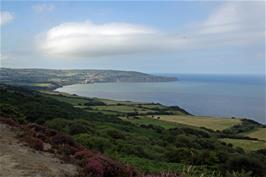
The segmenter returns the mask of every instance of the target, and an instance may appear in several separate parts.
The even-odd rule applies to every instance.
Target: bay
[[[66,86],[57,89],[57,91],[80,95],[80,96],[104,98],[118,100],[125,100],[143,102],[153,102],[168,105],[178,105],[194,115],[204,115],[220,117],[235,117],[248,118],[265,124],[265,117],[266,113],[265,106],[265,76],[223,75],[204,75],[182,74],[163,74],[166,75],[178,77],[178,81],[174,82],[137,83],[102,83],[82,84],[78,84]]]

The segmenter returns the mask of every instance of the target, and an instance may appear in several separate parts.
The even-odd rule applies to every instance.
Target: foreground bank
[[[201,128],[201,126],[190,125],[183,120],[183,123],[177,121],[175,122],[167,120],[167,116],[183,117],[187,117],[194,118],[184,110],[178,107],[169,107],[158,104],[146,104],[130,102],[119,102],[111,100],[97,99],[87,98],[52,92],[47,93],[29,90],[18,87],[13,87],[5,85],[1,85],[1,115],[14,118],[21,123],[28,122],[33,122],[69,135],[78,143],[91,150],[104,154],[121,163],[128,164],[139,174],[159,174],[163,172],[170,172],[173,174],[182,174],[183,169],[193,168],[191,176],[198,176],[202,174],[205,176],[212,176],[213,173],[223,176],[229,176],[233,173],[239,174],[242,173],[248,176],[261,176],[265,175],[265,166],[266,162],[265,149],[261,148],[249,149],[243,149],[225,141],[225,139],[235,140],[264,142],[266,141],[253,137],[249,137],[244,133],[258,129],[262,129],[264,125],[248,120],[233,120],[228,125],[212,128],[211,124],[217,124],[217,122],[206,121],[207,128]],[[201,118],[194,116],[195,120]],[[105,167],[100,162],[100,166]]]

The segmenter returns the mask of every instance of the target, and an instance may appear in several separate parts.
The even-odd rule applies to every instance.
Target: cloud
[[[0,26],[2,26],[10,22],[14,19],[14,15],[10,12],[6,11],[1,11],[0,14]]]
[[[184,41],[184,40],[165,35],[153,29],[144,26],[126,23],[119,23],[97,24],[87,21],[83,22],[77,23],[64,23],[53,28],[44,34],[38,36],[39,45],[39,49],[43,52],[50,55],[79,57],[102,56],[111,55],[128,54],[146,52],[169,50],[181,45]]]
[[[230,32],[254,30],[263,29],[263,28],[265,24],[265,11],[264,2],[227,2],[223,4],[210,15],[207,20],[206,20],[201,24],[201,28],[200,33],[225,33]]]
[[[42,3],[44,4],[37,4],[33,6],[32,7],[33,10],[37,13],[51,12],[52,11],[55,9],[55,6],[51,4],[46,4]]]
[[[176,52],[183,50],[207,49],[219,47],[245,46],[260,42],[264,42],[265,34],[265,30],[264,3],[236,2],[226,2],[211,13],[208,18],[196,24],[191,25],[182,33],[176,34],[159,31],[153,28],[136,24],[122,23],[116,23],[96,24],[89,21],[72,23],[64,23],[54,27],[37,37],[37,42],[38,48],[42,53],[53,56],[72,57],[86,57],[105,56],[125,54],[131,54],[147,52],[151,53],[158,52]]]
[[[217,8],[204,20],[195,24],[190,25],[186,30],[186,35],[189,42],[188,48],[197,48],[201,49],[204,48],[225,47],[240,46],[238,47],[248,46],[252,47],[254,43],[255,44],[265,44],[265,2],[225,2]]]

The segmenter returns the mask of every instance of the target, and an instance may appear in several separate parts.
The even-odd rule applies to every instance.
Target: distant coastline
[[[27,87],[34,89],[41,90],[54,90],[60,87],[68,85],[79,84],[99,83],[126,82],[166,82],[177,81],[177,77],[159,76],[153,75],[140,72],[132,71],[108,70],[79,69],[62,70],[54,69],[20,69],[4,68],[0,68],[0,83],[2,83]]]

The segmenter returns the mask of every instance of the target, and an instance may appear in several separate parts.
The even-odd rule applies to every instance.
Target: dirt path
[[[12,128],[12,129],[8,126],[4,124],[0,123],[0,177],[67,177],[73,177],[77,175],[77,170],[75,166],[70,164],[66,164],[62,163],[59,159],[55,158],[54,155],[49,153],[36,151],[24,145],[17,140],[16,137],[18,130]]]

